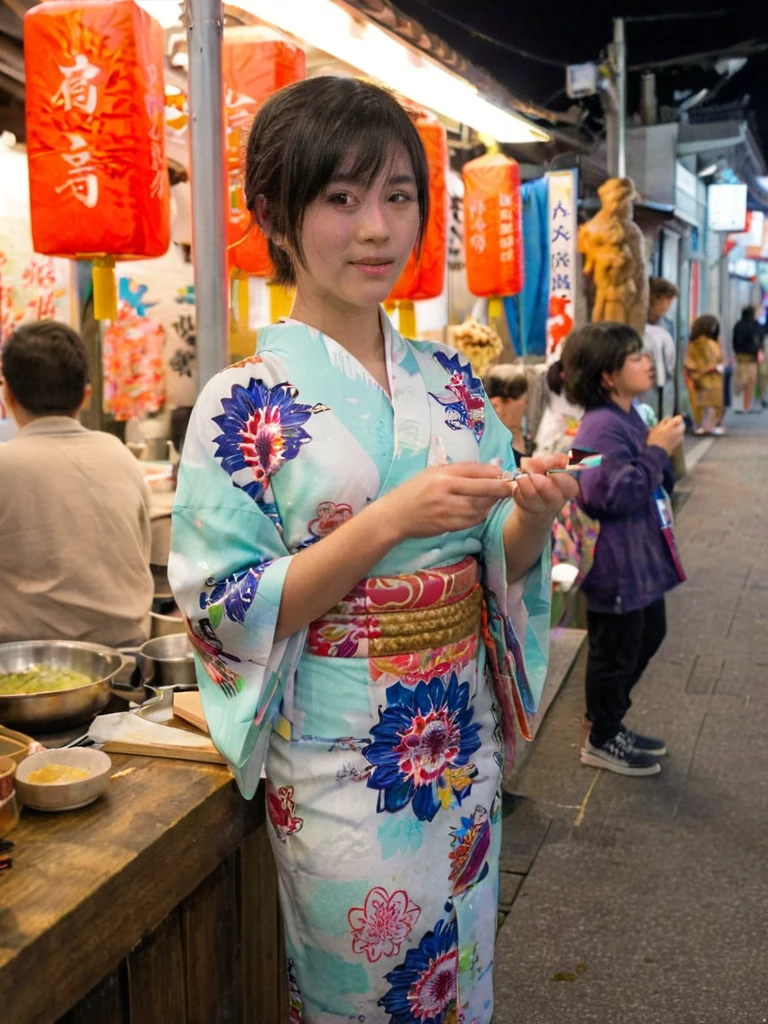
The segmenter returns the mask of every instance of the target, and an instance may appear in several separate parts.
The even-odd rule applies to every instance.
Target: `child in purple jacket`
[[[666,515],[664,489],[671,491],[673,481],[670,455],[684,438],[683,418],[665,419],[649,432],[633,402],[652,385],[652,365],[639,336],[632,327],[616,323],[595,323],[570,333],[562,355],[567,395],[586,409],[574,447],[603,453],[602,465],[581,474],[581,504],[587,514],[601,523],[592,567],[582,586],[587,599],[589,648],[586,681],[587,718],[592,729],[581,751],[581,763],[632,776],[654,775],[660,771],[659,757],[667,752],[663,741],[633,733],[622,723],[631,705],[630,693],[666,635],[665,594],[684,578]]]

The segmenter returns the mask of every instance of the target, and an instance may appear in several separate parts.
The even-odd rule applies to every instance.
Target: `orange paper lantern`
[[[237,27],[225,30],[222,55],[225,101],[228,208],[228,236],[230,269],[261,277],[271,276],[272,270],[266,239],[256,225],[252,225],[252,217],[246,206],[244,190],[245,147],[253,119],[266,99],[280,88],[306,78],[306,60],[304,52],[299,46],[278,38],[264,38],[264,29]]]
[[[389,298],[393,301],[412,301],[436,298],[444,292],[447,255],[448,194],[447,189],[448,154],[447,131],[439,119],[425,111],[420,111],[413,119],[425,149],[429,172],[429,218],[418,259],[415,251],[411,255]]]
[[[28,149],[32,232],[35,249],[40,253],[76,258],[106,257],[154,257],[164,255],[170,244],[169,205],[170,194],[165,153],[164,94],[164,37],[161,25],[130,0],[57,0],[33,7],[24,17],[27,145]]]
[[[524,278],[522,235],[522,215],[519,168],[515,161],[500,154],[488,154],[466,163],[462,172],[465,190],[464,201],[464,225],[466,262],[469,291],[480,297],[514,295],[522,290]]]

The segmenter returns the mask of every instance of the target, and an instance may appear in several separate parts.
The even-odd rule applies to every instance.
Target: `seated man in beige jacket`
[[[139,463],[116,437],[82,427],[79,413],[90,392],[87,352],[78,334],[63,324],[46,321],[19,327],[0,351],[1,382],[4,400],[19,427],[19,434],[0,446],[0,642],[60,639],[101,643],[114,647],[133,645],[147,638],[154,583],[149,566],[150,544],[149,497]]]

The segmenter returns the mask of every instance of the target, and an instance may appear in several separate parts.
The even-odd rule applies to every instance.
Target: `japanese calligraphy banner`
[[[469,289],[475,295],[482,297],[515,295],[522,289],[524,277],[524,265],[522,235],[522,216],[519,169],[516,162],[500,154],[488,154],[465,164],[462,173],[465,187],[464,204],[465,248]]]
[[[449,157],[446,129],[436,116],[421,110],[413,119],[426,152],[429,174],[429,218],[418,259],[415,251],[410,257],[390,296],[390,300],[411,301],[438,298],[445,290],[445,281],[448,245],[447,227],[448,207],[447,178]]]
[[[547,321],[547,362],[551,363],[559,358],[563,342],[573,327],[576,277],[578,271],[577,242],[577,172],[573,170],[547,173],[548,191],[548,233],[550,266],[549,277],[549,317]]]
[[[35,5],[24,17],[26,113],[32,231],[36,251],[45,254],[82,257],[107,255],[160,256],[170,245],[169,210],[170,192],[165,155],[164,92],[164,38],[162,26],[131,0],[90,1],[60,0]]]
[[[245,148],[252,121],[265,100],[276,91],[306,77],[306,60],[304,51],[297,45],[272,35],[268,30],[250,26],[238,26],[225,29],[222,53],[225,105],[229,266],[244,273],[264,277],[272,276],[272,268],[266,238],[254,223],[246,206],[244,189]]]

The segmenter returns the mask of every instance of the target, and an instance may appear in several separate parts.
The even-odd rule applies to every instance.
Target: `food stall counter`
[[[243,801],[228,770],[219,765],[155,757],[114,754],[107,794],[80,810],[50,814],[24,809],[20,822],[8,837],[14,842],[13,867],[0,874],[0,1017],[4,1024],[173,1024],[231,1022],[250,1024],[283,1024],[288,1014],[276,880],[266,829],[263,790],[250,802]]]

